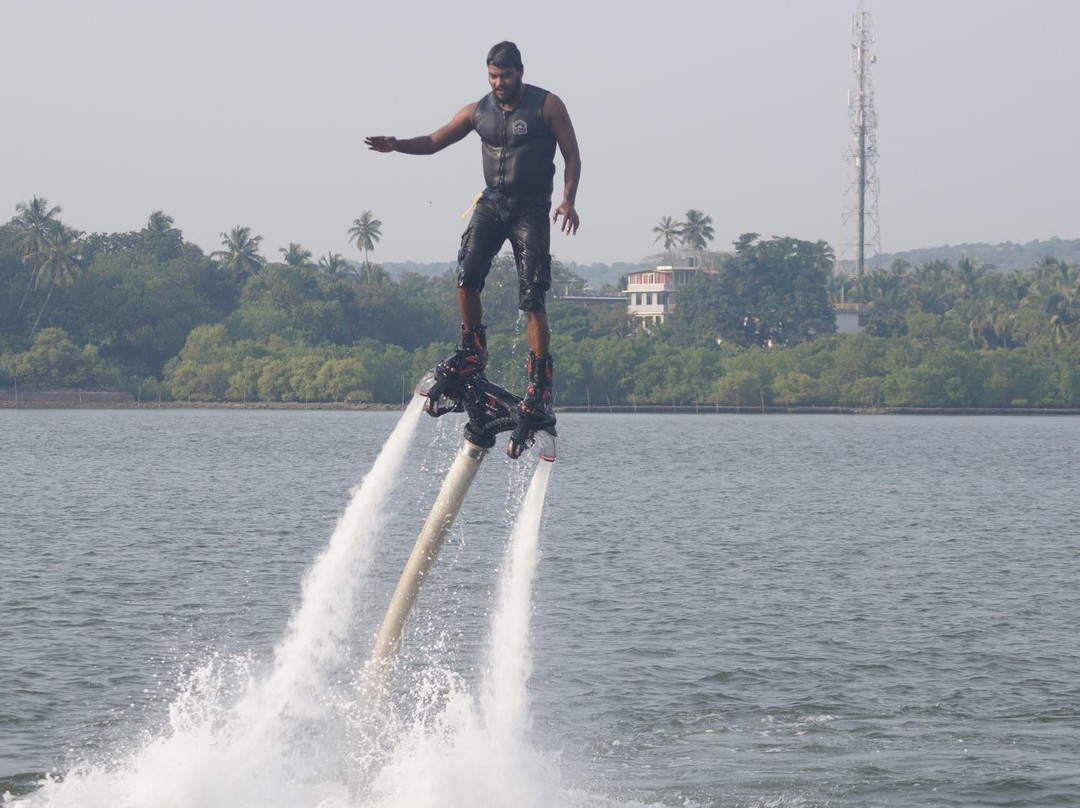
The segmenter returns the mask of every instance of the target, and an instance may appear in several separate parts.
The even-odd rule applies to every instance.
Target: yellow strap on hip
[[[479,192],[476,196],[470,205],[462,214],[460,218],[463,219],[470,215],[474,209],[477,203],[481,198],[483,196],[483,192]]]

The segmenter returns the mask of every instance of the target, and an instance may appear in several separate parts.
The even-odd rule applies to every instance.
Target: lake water
[[[565,414],[539,539],[542,554],[531,583],[532,611],[517,633],[530,666],[526,722],[501,740],[483,693],[500,641],[493,638],[510,537],[536,459],[514,463],[492,450],[422,594],[394,674],[394,723],[370,805],[491,806],[1075,806],[1080,804],[1080,425],[1077,418]],[[371,469],[403,413],[184,410],[0,411],[0,792],[16,805],[52,808],[347,806],[348,721],[360,669],[398,576],[460,441],[459,417],[420,418],[400,454],[393,490],[360,502],[351,492]],[[337,581],[318,583],[312,565]]]

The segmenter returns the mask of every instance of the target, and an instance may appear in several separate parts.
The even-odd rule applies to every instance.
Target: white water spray
[[[272,669],[265,678],[255,678],[248,658],[211,658],[186,678],[170,710],[168,731],[136,742],[138,748],[105,764],[84,764],[60,781],[50,780],[18,805],[47,808],[233,808],[335,804],[344,798],[340,767],[345,735],[340,705],[335,703],[334,677],[345,679],[346,641],[360,584],[372,561],[374,547],[384,525],[386,505],[415,434],[424,398],[415,396],[361,484],[357,486],[326,547],[304,577],[300,603],[274,653]]]
[[[377,540],[385,524],[387,498],[393,489],[415,432],[424,399],[417,394],[411,402],[362,483],[354,489],[353,497],[339,521],[328,545],[307,573],[303,582],[301,604],[293,616],[283,639],[276,648],[273,672],[263,686],[252,692],[254,703],[241,705],[271,722],[282,717],[287,710],[318,706],[322,695],[327,691],[328,677],[340,671],[346,656],[348,633],[354,611],[359,580],[369,570]]]
[[[527,684],[531,669],[529,633],[531,619],[531,588],[539,557],[540,526],[552,462],[539,461],[516,520],[499,583],[499,593],[492,623],[485,681],[478,699],[469,694],[461,680],[453,676],[436,677],[435,687],[450,690],[441,697],[442,710],[433,717],[423,715],[424,694],[416,694],[417,713],[411,725],[400,733],[393,751],[366,794],[366,808],[443,808],[457,804],[478,808],[552,808],[569,804],[561,789],[556,765],[527,743],[528,715]]]
[[[556,764],[526,741],[529,724],[527,686],[532,666],[530,653],[531,589],[539,558],[540,524],[553,463],[539,460],[515,523],[502,570],[481,693],[471,694],[459,675],[434,667],[424,677],[429,686],[407,694],[405,719],[394,728],[384,761],[362,802],[350,802],[347,790],[346,702],[351,682],[348,635],[358,592],[368,571],[388,507],[387,500],[415,432],[422,401],[414,399],[341,517],[329,543],[305,576],[300,602],[275,653],[268,676],[254,675],[250,658],[212,658],[188,678],[170,710],[169,731],[136,742],[134,751],[109,764],[84,767],[16,802],[26,808],[358,808],[444,808],[458,804],[478,808],[552,808],[594,804],[562,791]]]
[[[527,684],[532,668],[530,648],[530,633],[532,598],[532,584],[540,555],[539,537],[545,499],[553,464],[541,461],[537,466],[515,525],[509,547],[491,631],[489,665],[485,685],[484,715],[486,724],[496,740],[508,743],[522,741],[528,726]]]

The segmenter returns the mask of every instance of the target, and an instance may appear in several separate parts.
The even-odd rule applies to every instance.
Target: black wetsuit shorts
[[[545,312],[545,292],[551,287],[550,225],[549,219],[550,203],[548,199],[529,201],[512,200],[496,195],[484,195],[477,201],[470,221],[462,237],[458,260],[459,266],[458,287],[482,290],[493,260],[508,239],[511,244],[519,276],[519,308],[524,311]]]

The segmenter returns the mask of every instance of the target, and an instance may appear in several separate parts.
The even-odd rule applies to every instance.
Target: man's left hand
[[[557,207],[553,215],[553,224],[558,224],[559,217],[563,216],[563,221],[559,229],[569,235],[576,234],[580,223],[579,217],[574,206],[565,202]]]

